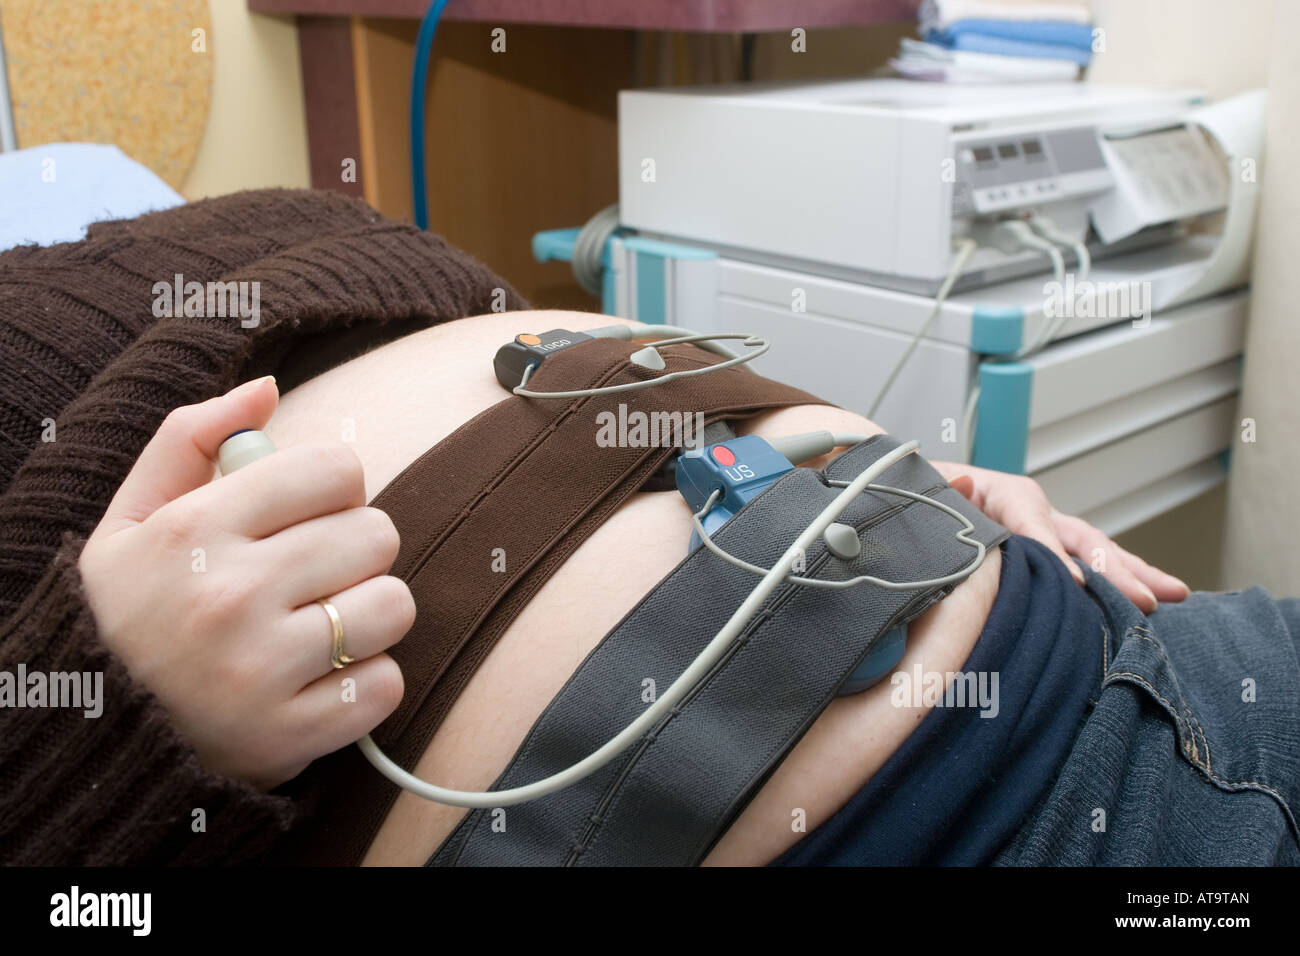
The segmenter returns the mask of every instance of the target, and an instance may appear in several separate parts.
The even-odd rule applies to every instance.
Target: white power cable
[[[1057,243],[1039,235],[1024,220],[1006,220],[997,224],[990,233],[991,243],[1008,254],[1027,249],[1039,251],[1047,255],[1052,263],[1054,280],[1063,286],[1065,281],[1065,260]],[[975,381],[972,385],[962,414],[961,435],[964,461],[971,462],[975,432],[978,421],[978,405],[980,390],[977,364]],[[1062,315],[1049,322],[1045,322],[1031,342],[1006,358],[989,361],[1016,361],[1032,356],[1049,344],[1064,325],[1066,309]],[[1090,267],[1090,258],[1085,245],[1066,239],[1078,258],[1084,275]]]
[[[976,379],[970,390],[963,410],[961,423],[962,449],[962,460],[967,463],[972,463],[974,435],[980,390],[978,375],[979,364],[976,368]]]
[[[1085,243],[1062,232],[1049,217],[1038,215],[1029,217],[1026,221],[1031,229],[1044,240],[1073,252],[1077,262],[1076,279],[1080,283],[1086,280],[1090,272],[1091,258]],[[1045,323],[1032,343],[1015,354],[1014,359],[1026,358],[1040,351],[1054,340],[1071,317],[1071,309],[1063,308],[1060,314]],[[1063,286],[1065,278],[1063,261],[1056,280]]]
[[[1079,281],[1084,281],[1090,272],[1091,256],[1084,241],[1073,237],[1061,230],[1051,218],[1040,214],[1029,215],[1026,221],[1032,230],[1044,239],[1071,250],[1076,258],[1076,273]]]
[[[968,261],[978,247],[975,240],[968,238],[961,241],[955,251],[946,277],[935,296],[931,310],[908,344],[903,354],[892,368],[878,392],[867,413],[867,418],[872,419],[899,374],[940,313],[943,304]]]

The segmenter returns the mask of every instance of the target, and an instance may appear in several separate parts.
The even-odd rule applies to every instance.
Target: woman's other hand
[[[78,570],[102,640],[163,704],[206,768],[269,789],[297,775],[313,760],[359,739],[395,710],[404,691],[401,672],[385,651],[403,636],[414,620],[415,606],[405,582],[386,574],[398,552],[398,535],[388,516],[366,505],[362,466],[346,444],[295,445],[213,481],[217,449],[233,431],[264,426],[279,400],[273,379],[248,382],[219,398],[172,411],[142,453],[81,553]],[[340,671],[331,667],[332,626],[319,598],[332,602],[344,622],[346,652],[357,660]]]
[[[931,462],[949,483],[987,515],[1011,531],[1037,540],[1056,553],[1079,583],[1084,583],[1083,573],[1072,558],[1076,557],[1103,575],[1145,613],[1154,612],[1158,602],[1180,602],[1188,596],[1190,590],[1184,582],[1154,567],[1122,548],[1102,532],[1079,518],[1063,514],[1053,508],[1042,488],[1031,478],[956,463]]]

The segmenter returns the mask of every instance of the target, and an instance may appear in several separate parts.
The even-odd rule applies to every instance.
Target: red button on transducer
[[[718,445],[713,448],[712,455],[717,462],[726,467],[730,467],[736,463],[736,458],[733,452],[723,445]]]

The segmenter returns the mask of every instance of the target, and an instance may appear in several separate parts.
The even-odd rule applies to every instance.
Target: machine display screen
[[[1110,183],[1105,177],[1106,161],[1101,152],[1096,129],[1088,126],[1046,131],[1003,131],[1000,138],[958,144],[959,155],[964,166],[953,196],[954,215],[960,215],[973,210],[984,212],[1009,209],[1036,203],[1055,202],[1086,190],[1094,191]]]

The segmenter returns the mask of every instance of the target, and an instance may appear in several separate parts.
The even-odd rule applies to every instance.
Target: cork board
[[[127,155],[148,167],[179,192],[191,168],[206,125],[212,86],[212,41],[208,0],[0,0],[0,14],[18,147],[25,148],[51,142],[91,142],[117,145]]]

